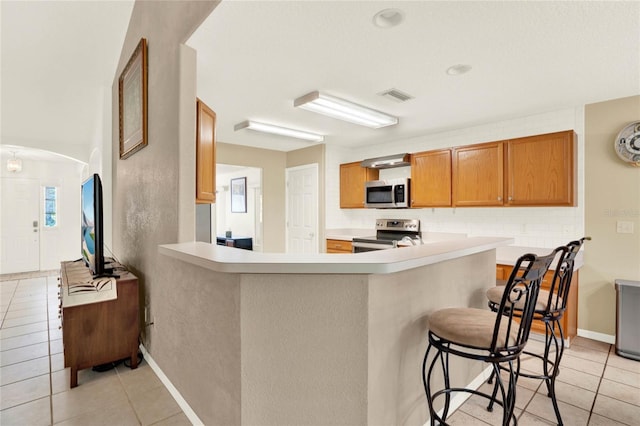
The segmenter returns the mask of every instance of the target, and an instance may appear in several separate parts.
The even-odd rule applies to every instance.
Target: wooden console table
[[[138,360],[139,314],[138,280],[136,276],[126,271],[116,272],[121,275],[112,283],[107,283],[102,291],[98,291],[96,280],[92,280],[88,268],[78,262],[62,262],[60,278],[60,311],[62,322],[65,367],[71,367],[70,388],[76,387],[78,370],[129,358],[131,363],[131,368],[137,368]],[[99,300],[101,296],[113,297],[107,293],[112,290],[115,283],[116,298],[109,300]],[[82,280],[77,277],[85,273],[85,284],[79,285]],[[92,284],[97,287],[93,291],[89,288]]]

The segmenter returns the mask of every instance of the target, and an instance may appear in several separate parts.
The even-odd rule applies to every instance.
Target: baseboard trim
[[[144,345],[140,344],[140,350],[142,351],[144,358],[148,363],[151,368],[156,374],[160,380],[165,386],[182,410],[189,420],[193,425],[204,426],[204,424],[175,387],[153,359],[147,351]]]
[[[615,344],[616,336],[587,330],[583,329],[577,329],[577,336],[583,337],[602,342],[610,344]]]
[[[484,370],[470,383],[465,388],[476,390],[480,387],[487,381],[490,376],[493,368],[489,366]],[[453,413],[465,403],[467,399],[473,395],[471,393],[463,392],[458,392],[451,400],[449,410],[449,414]],[[440,417],[442,416],[444,409],[442,409],[436,413]],[[430,419],[423,425],[424,426],[428,426],[430,423]]]

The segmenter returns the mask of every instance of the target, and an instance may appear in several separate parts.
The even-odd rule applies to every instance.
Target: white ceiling
[[[289,138],[262,135],[248,130],[234,132],[233,125],[249,118],[323,133],[327,144],[354,146],[383,143],[409,137],[611,99],[640,94],[640,2],[569,2],[291,1],[223,1],[187,43],[198,50],[198,95],[218,113],[217,137],[220,141],[287,151],[309,145]],[[0,1],[0,5],[1,67],[1,143],[54,151],[88,161],[91,145],[103,137],[104,117],[110,117],[111,88],[134,1]],[[373,130],[293,108],[292,100],[315,89],[355,101],[398,116],[401,123],[389,128]],[[383,29],[372,26],[373,14],[390,6],[404,10],[405,20],[399,27]],[[394,87],[416,97],[401,105],[376,94]],[[451,64],[472,64],[472,72],[452,78],[444,73]]]
[[[133,0],[120,1],[13,1],[1,0],[0,5],[1,65],[1,143],[58,152],[88,162],[92,143],[99,144],[103,138],[105,124],[110,134],[111,123],[103,123],[111,114],[111,89],[133,5]],[[16,154],[38,160],[47,152],[23,149]]]
[[[352,146],[377,144],[420,135],[545,112],[616,98],[640,94],[640,2],[551,2],[529,1],[505,2],[357,1],[226,1],[219,5],[187,43],[198,51],[198,96],[217,112],[217,139],[226,142],[287,151],[309,145],[290,138],[263,135],[249,130],[234,131],[234,124],[249,119],[325,134],[325,143]],[[351,100],[400,117],[399,125],[375,130],[343,122],[293,107],[293,99],[314,90]],[[406,17],[399,27],[381,29],[372,24],[373,14],[388,7],[400,8]],[[392,87],[416,97],[405,103],[398,103],[376,95]],[[467,63],[473,67],[471,73],[453,77],[445,73],[448,66]]]

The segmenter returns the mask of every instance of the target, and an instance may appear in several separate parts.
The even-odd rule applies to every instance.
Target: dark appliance
[[[352,239],[352,252],[357,253],[395,248],[397,248],[399,242],[405,242],[411,245],[417,245],[422,244],[420,233],[420,221],[416,219],[378,219],[376,222],[376,235],[369,237],[357,237]]]
[[[239,248],[239,249],[252,250],[253,248],[252,237],[231,237],[229,238],[217,236],[216,241],[217,245],[221,245],[223,246]]]

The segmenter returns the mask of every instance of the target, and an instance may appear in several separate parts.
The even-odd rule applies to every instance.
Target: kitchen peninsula
[[[171,341],[154,339],[153,348],[160,354],[168,346],[189,348],[190,361],[174,365],[167,375],[204,424],[323,424],[381,425],[424,424],[428,417],[420,370],[425,349],[428,315],[436,309],[455,306],[486,307],[485,291],[495,284],[496,248],[513,243],[510,238],[470,237],[397,249],[344,255],[260,253],[195,242],[159,246],[161,270],[175,283],[175,296],[155,308],[155,323]],[[483,370],[483,364],[452,359],[453,382],[463,386],[472,382]]]

